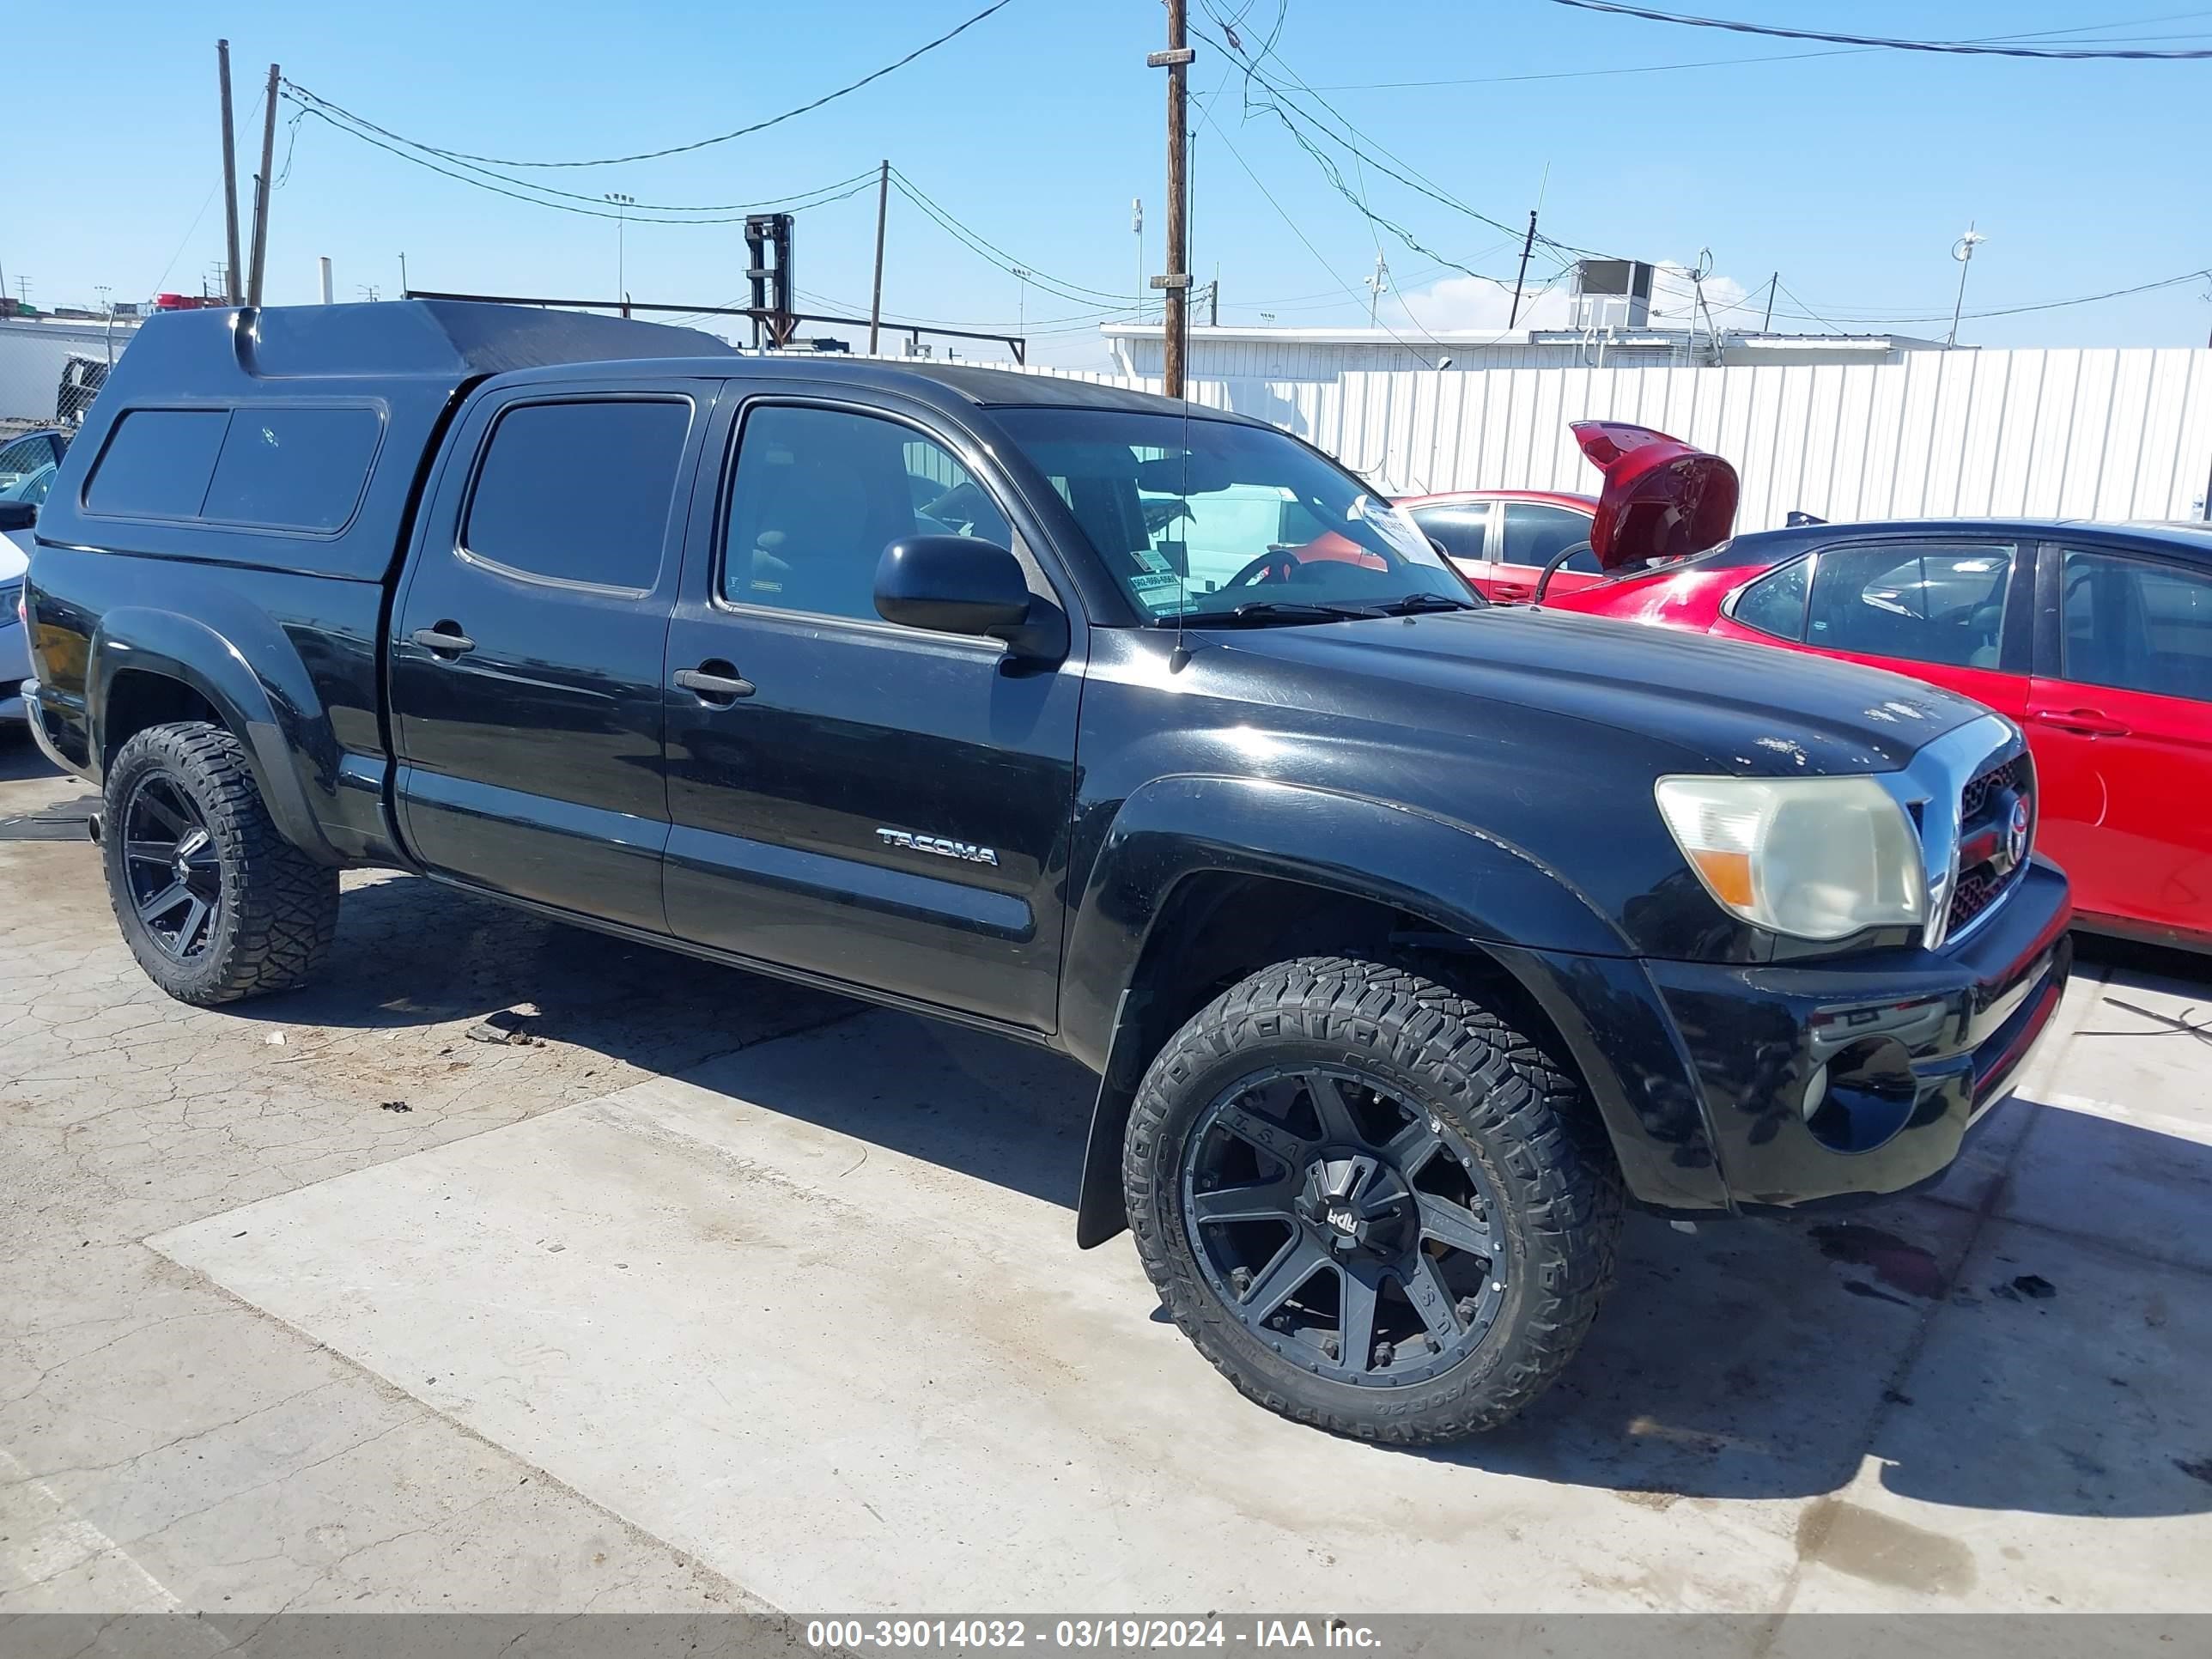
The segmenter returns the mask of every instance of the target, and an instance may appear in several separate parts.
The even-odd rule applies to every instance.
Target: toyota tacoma
[[[2017,728],[1970,700],[1875,671],[1476,599],[1403,513],[1309,445],[1257,421],[1086,382],[969,368],[739,354],[692,331],[549,311],[414,302],[180,313],[150,321],[100,392],[40,516],[25,592],[31,727],[52,759],[104,792],[95,831],[122,935],[165,992],[206,1006],[298,985],[331,945],[344,869],[386,866],[580,926],[971,1025],[1073,1056],[1099,1075],[1076,1203],[1079,1245],[1128,1231],[1168,1312],[1235,1387],[1271,1409],[1337,1431],[1406,1444],[1459,1437],[1510,1419],[1568,1365],[1611,1283],[1627,1206],[1685,1220],[1861,1202],[1938,1178],[2045,1030],[2069,971],[2066,879],[2031,850],[2036,775]],[[1585,437],[1610,468],[1593,548],[1608,568],[1718,540],[1735,501],[1726,465],[1615,427]]]

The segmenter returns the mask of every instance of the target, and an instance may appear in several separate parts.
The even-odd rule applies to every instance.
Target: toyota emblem
[[[2015,798],[2006,832],[2005,848],[2008,867],[2017,867],[2025,861],[2028,854],[2032,819],[2029,804],[2025,797]]]

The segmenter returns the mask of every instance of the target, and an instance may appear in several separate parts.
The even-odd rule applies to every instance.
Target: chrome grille
[[[1952,887],[1943,936],[1953,939],[1991,909],[2026,870],[2035,825],[2035,785],[2032,762],[2025,750],[1974,775],[1960,791],[1959,866]],[[2017,804],[2026,804],[2027,836],[2016,845],[2011,831]]]

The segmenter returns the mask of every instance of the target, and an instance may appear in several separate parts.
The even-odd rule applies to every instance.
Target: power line
[[[2110,290],[2060,300],[1985,309],[1962,314],[1968,319],[1989,319],[2066,308],[2140,295],[2212,278],[2212,268],[2200,268],[2165,278]],[[1853,314],[1840,313],[1847,320],[1866,325],[1948,321],[1949,313],[1909,316]],[[1781,313],[1808,318],[1839,332],[1849,332],[1826,319],[1783,284],[1780,290],[1802,308],[1800,312]]]
[[[1340,276],[1255,172],[1209,110],[1200,112],[1202,124],[1211,126],[1225,148],[1288,228],[1356,305],[1360,296]],[[1420,351],[1385,324],[1380,325],[1383,331],[1427,368],[1436,367]],[[1430,344],[1440,345],[1431,337]]]
[[[416,146],[447,161],[526,168],[573,168],[617,165],[689,153],[763,131],[856,92],[940,47],[1012,3],[1014,0],[999,0],[893,62],[808,102],[736,130],[678,145],[622,155],[584,160],[550,161],[508,158],[468,153],[420,143]]]
[[[1103,301],[1119,307],[1126,296],[1121,293],[1097,289],[1045,273],[1030,261],[1017,258],[957,219],[894,166],[890,169],[890,179],[902,196],[949,234],[987,261],[1012,275],[1030,272],[1023,279],[1059,297],[1079,304]]]
[[[543,188],[484,172],[481,167],[459,172],[401,146],[409,141],[392,143],[337,120],[320,107],[302,104],[301,110],[335,129],[390,155],[448,179],[517,201],[547,209],[608,220],[627,217],[633,222],[667,224],[718,224],[740,222],[750,213],[775,207],[797,212],[846,199],[864,191],[873,179],[873,171],[793,196],[756,203],[725,204],[734,211],[690,212],[664,210],[653,204],[627,205],[619,212],[601,205],[586,205],[568,192],[534,193]],[[649,206],[660,216],[641,218]]]
[[[1651,21],[1784,39],[1825,42],[1862,47],[1936,53],[2064,60],[2121,59],[2136,60],[2197,60],[2212,58],[2212,49],[2172,50],[2136,48],[2029,46],[1899,39],[1803,29],[1662,11],[1622,3],[1618,0],[1552,0],[1553,3],[1594,12],[1627,16]]]
[[[1764,54],[1681,62],[1474,77],[1358,83],[1323,83],[1311,88],[1315,92],[1389,90],[1510,84],[1573,79],[1645,75],[1734,65],[1774,64],[1872,53],[1881,49],[1870,46],[1830,50]],[[2202,9],[2070,27],[1972,39],[1971,44],[2033,40],[2092,33],[2124,27],[2212,16],[2212,12]],[[2195,40],[2203,36],[2171,37]]]
[[[384,128],[288,79],[283,84],[286,97],[299,106],[295,119],[310,114],[353,137],[389,150],[394,143],[413,153],[403,157],[443,173],[429,158],[451,161],[442,152]],[[625,205],[625,215],[633,218],[646,213],[690,215],[742,214],[792,204],[814,205],[805,198],[866,181],[874,176],[871,171],[788,197],[750,203],[684,204],[633,202]],[[473,175],[513,190],[595,206],[605,202],[605,193],[569,191],[511,177],[471,162],[456,161],[450,163]]]

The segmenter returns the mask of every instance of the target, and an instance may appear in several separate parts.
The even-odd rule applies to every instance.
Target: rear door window
[[[2002,544],[1931,541],[1838,546],[1820,551],[1813,575],[1805,641],[1819,648],[1935,665],[1994,670],[1998,667],[2014,548]]]
[[[2063,557],[2063,674],[2069,681],[2212,703],[2212,576],[2152,562],[2069,549]]]
[[[1807,600],[1811,568],[1810,558],[1801,557],[1760,577],[1741,592],[1730,613],[1737,623],[1784,640],[1796,641],[1804,639]]]
[[[1424,533],[1443,546],[1447,555],[1456,560],[1484,561],[1491,512],[1488,503],[1478,502],[1413,507],[1411,514]]]
[[[1591,515],[1564,507],[1540,503],[1510,501],[1504,504],[1504,548],[1498,556],[1505,562],[1541,568],[1564,550],[1583,544],[1582,551],[1570,556],[1561,568],[1584,574],[1601,574],[1594,556],[1588,549],[1593,520]]]
[[[472,558],[525,577],[647,592],[657,586],[677,477],[690,424],[692,406],[685,399],[642,398],[517,404],[504,410],[493,428],[466,514],[462,545]]]
[[[85,507],[98,514],[189,520],[199,517],[231,417],[228,410],[132,410],[119,419],[86,487]]]

